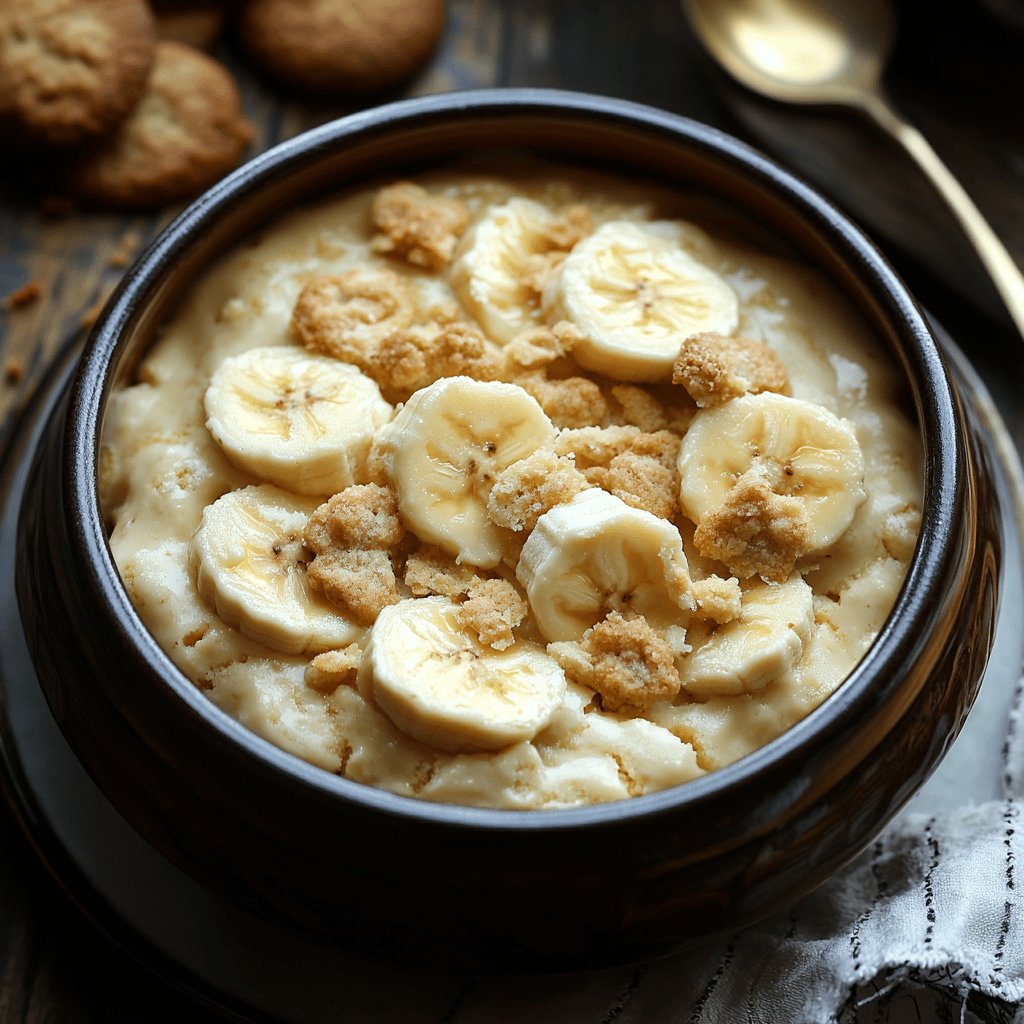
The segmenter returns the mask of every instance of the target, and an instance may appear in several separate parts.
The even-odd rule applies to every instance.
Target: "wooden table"
[[[537,86],[575,89],[637,100],[715,124],[780,158],[840,203],[875,236],[921,299],[945,323],[982,369],[1020,441],[1024,437],[1020,346],[993,290],[951,218],[914,168],[885,140],[854,118],[838,112],[792,111],[753,98],[725,80],[704,58],[686,25],[677,0],[519,0],[451,0],[445,36],[432,62],[403,95],[492,86]],[[1024,31],[976,0],[937,5],[924,0],[908,0],[900,5],[902,29],[888,82],[898,103],[930,137],[1017,258],[1024,259],[1024,77],[1019,73]],[[86,920],[38,865],[8,810],[0,806],[0,1024],[103,1021],[199,1021],[216,1019],[140,966]],[[97,310],[130,259],[177,211],[169,209],[149,217],[94,213],[44,214],[6,174],[0,182],[0,297],[37,284],[39,297],[0,313],[0,424],[8,428],[48,362]],[[256,151],[347,110],[304,107],[284,100],[265,87],[227,45],[217,51],[236,73],[257,132]]]

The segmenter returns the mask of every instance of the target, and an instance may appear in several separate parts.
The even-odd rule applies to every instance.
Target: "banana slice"
[[[377,384],[354,366],[329,357],[311,354],[292,346],[257,347],[223,361],[213,375],[205,396],[208,429],[230,460],[241,469],[295,493],[326,497],[365,479],[365,465],[375,430],[391,418],[392,408],[381,396]]]
[[[669,377],[682,340],[702,331],[730,335],[738,324],[738,301],[730,285],[687,252],[670,229],[674,225],[658,222],[643,226],[629,221],[610,221],[576,246],[548,282],[543,298],[543,310],[549,321],[569,320],[585,335],[572,352],[580,365],[618,380],[651,381]]]
[[[474,226],[466,238],[463,250],[451,267],[451,284],[462,303],[495,341],[505,344],[524,329],[535,324],[538,307],[538,292],[532,285],[536,259],[552,249],[549,229],[555,218],[549,209],[536,201],[524,198],[514,198],[490,209]]]
[[[834,543],[849,526],[865,495],[863,488],[864,461],[852,424],[817,404],[768,392],[739,397],[713,408],[698,411],[681,443],[678,465],[681,480],[680,503],[685,514],[695,523],[723,506],[734,483],[749,470],[759,468],[775,494],[797,498],[803,505],[809,529],[805,551],[820,551]]]
[[[260,485],[229,492],[207,507],[189,548],[190,563],[199,592],[225,622],[272,649],[289,654],[314,654],[344,647],[360,638],[363,628],[341,615],[332,605],[311,591],[304,569],[310,556],[302,540],[307,521],[319,502],[290,494],[271,485]]]
[[[516,575],[526,591],[533,614],[542,635],[550,641],[577,640],[612,610],[640,612],[655,629],[686,624],[694,607],[689,571],[679,532],[670,522],[631,506],[599,488],[582,491],[571,502],[557,506],[541,516],[523,548]]]
[[[414,394],[395,418],[380,431],[374,448],[397,494],[400,514],[408,527],[422,540],[432,543],[455,555],[457,561],[487,568],[497,565],[504,551],[505,532],[487,517],[487,499],[496,475],[511,464],[541,449],[553,452],[556,430],[535,399],[519,386],[500,382],[480,382],[466,376],[444,378]]]
[[[795,575],[783,584],[758,583],[743,593],[740,617],[714,631],[707,641],[677,662],[683,688],[696,695],[736,695],[761,689],[797,664],[800,660],[814,620],[812,590],[800,576]]]
[[[539,645],[521,640],[501,653],[483,645],[464,631],[459,622],[459,606],[443,596],[404,600],[382,610],[371,631],[360,670],[359,689],[374,700],[401,731],[423,743],[450,752],[494,751],[533,737],[548,724],[562,700],[567,685],[562,669]]]

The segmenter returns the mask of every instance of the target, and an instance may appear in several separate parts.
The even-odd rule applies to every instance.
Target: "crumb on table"
[[[32,280],[9,293],[4,300],[4,306],[6,310],[11,311],[27,307],[39,301],[43,295],[43,288],[39,281]]]

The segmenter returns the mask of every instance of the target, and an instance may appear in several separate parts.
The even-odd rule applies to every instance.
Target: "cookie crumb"
[[[37,302],[44,296],[43,287],[38,281],[32,280],[8,294],[4,301],[5,310],[11,311],[24,308]]]
[[[512,382],[520,386],[536,399],[556,427],[571,429],[597,425],[607,416],[607,404],[597,384],[589,379],[577,376],[550,380],[542,370],[515,376]]]
[[[138,249],[140,238],[136,232],[130,231],[124,233],[119,241],[118,246],[111,255],[108,262],[112,268],[122,268],[128,265]]]
[[[692,581],[693,594],[696,604],[696,617],[707,619],[721,625],[740,618],[742,593],[737,577],[725,579],[716,575],[711,575],[703,579]]]
[[[290,325],[291,335],[309,350],[355,364],[366,373],[370,369],[379,343],[395,332],[409,326],[413,317],[413,307],[405,281],[394,271],[381,267],[351,269],[338,274],[321,275],[308,281],[301,291],[294,307]]]
[[[561,430],[556,439],[555,450],[560,454],[574,454],[578,465],[583,470],[596,466],[608,467],[615,457],[626,452],[654,457],[668,468],[675,470],[679,455],[680,439],[673,431],[664,430],[645,432],[634,426],[593,427]]]
[[[788,374],[777,356],[766,344],[741,337],[729,337],[712,332],[692,335],[683,341],[673,367],[672,382],[683,387],[700,408],[712,406],[747,393],[771,392],[789,393]]]
[[[540,516],[556,506],[571,501],[577,494],[591,486],[583,474],[576,469],[574,460],[568,456],[560,456],[548,451],[538,451],[506,467],[498,474],[488,497],[487,516],[497,525],[519,532],[529,532],[534,528]]]
[[[371,239],[372,251],[403,259],[412,265],[433,271],[441,270],[450,262],[457,242],[468,224],[468,213],[462,202],[440,195],[431,195],[421,187],[410,182],[399,182],[381,189],[371,203],[371,223],[376,232]]]
[[[307,686],[326,695],[333,693],[339,686],[354,686],[363,650],[358,644],[352,644],[342,649],[329,651],[316,655],[306,667],[304,680]]]
[[[631,713],[642,712],[658,701],[669,700],[678,695],[681,685],[673,651],[664,637],[654,630],[643,616],[627,619],[614,610],[601,622],[586,633],[580,642],[566,641],[548,644],[547,651],[561,666],[568,677],[598,693],[604,710]]]
[[[677,471],[657,456],[640,454],[630,449],[615,456],[607,467],[592,467],[583,472],[586,479],[619,498],[632,507],[648,511],[654,515],[667,520],[673,520],[679,511],[678,496],[679,488]]]
[[[317,554],[332,548],[355,548],[367,550],[383,550],[396,546],[406,533],[399,519],[395,495],[389,488],[376,484],[352,485],[333,496],[315,510],[308,521],[305,537],[307,545]]]
[[[414,596],[440,595],[455,600],[465,596],[473,585],[482,580],[470,566],[457,564],[449,554],[434,546],[424,546],[408,557],[405,567],[404,582]]]
[[[25,373],[25,368],[23,363],[18,359],[12,356],[7,358],[4,368],[4,378],[7,383],[12,386],[16,386],[24,379]]]
[[[701,555],[718,560],[742,580],[757,575],[766,581],[785,582],[792,573],[797,559],[807,551],[810,531],[804,506],[800,499],[776,494],[763,470],[753,469],[743,474],[729,492],[721,507],[702,517],[694,534],[694,541]]]
[[[478,637],[480,643],[496,650],[505,650],[516,642],[513,630],[520,625],[527,612],[527,605],[510,581],[499,579],[476,580],[467,591],[467,600],[460,606],[459,621],[465,629]]]
[[[398,518],[395,497],[388,488],[375,484],[353,485],[333,496],[313,512],[307,524],[304,541],[314,555],[307,567],[307,577],[313,589],[366,625],[372,624],[382,608],[398,601],[397,582],[388,549],[398,544],[404,536],[404,528]]]
[[[508,371],[513,374],[526,370],[535,370],[540,369],[568,355],[582,338],[581,332],[568,321],[560,321],[551,327],[542,326],[528,328],[517,335],[502,349]]]

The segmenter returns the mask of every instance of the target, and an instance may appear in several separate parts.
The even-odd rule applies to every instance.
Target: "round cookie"
[[[105,134],[127,115],[144,91],[156,44],[154,22],[145,0],[18,0],[0,7],[0,115],[15,137],[55,144],[73,144]]]
[[[253,136],[252,127],[242,114],[239,92],[228,70],[208,56],[183,44],[168,41],[159,43],[148,88],[137,106],[112,137],[71,172],[69,185],[80,198],[103,205],[126,208],[152,207],[196,195],[236,165]]]
[[[394,86],[411,76],[426,60],[436,45],[444,25],[444,0],[250,0],[240,13],[239,37],[251,55],[268,74],[299,91],[321,95],[374,92]]]

